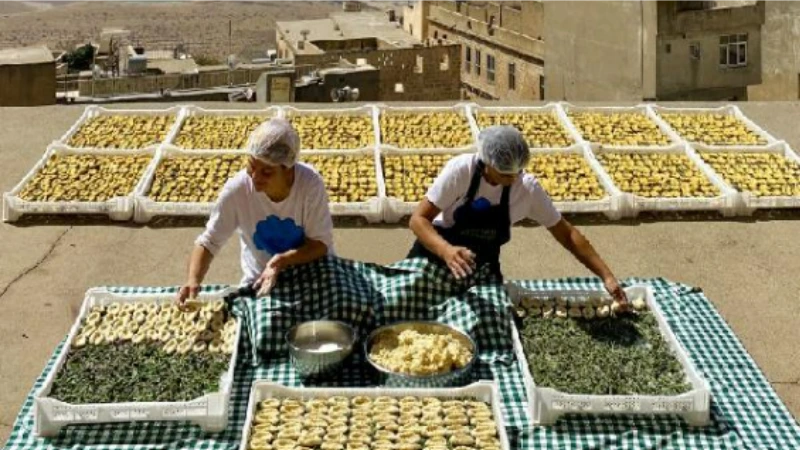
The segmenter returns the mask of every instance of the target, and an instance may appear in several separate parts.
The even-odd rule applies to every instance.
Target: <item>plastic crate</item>
[[[748,191],[736,191],[738,195],[735,209],[737,214],[751,216],[757,209],[783,209],[800,208],[800,196],[757,196]],[[719,152],[758,153],[773,153],[782,155],[788,160],[800,165],[800,156],[783,140],[767,146],[755,147],[741,146],[733,147],[706,146],[699,143],[690,148],[690,152],[697,157],[702,165],[721,179],[724,178],[715,172],[713,168],[704,161],[698,152],[706,151]]]
[[[71,128],[57,141],[65,146],[69,146],[69,142],[73,135],[86,123],[90,120],[100,116],[122,116],[129,115],[154,116],[169,115],[173,116],[174,121],[166,135],[163,141],[155,143],[147,147],[157,146],[167,142],[171,142],[177,132],[182,121],[182,117],[185,112],[185,107],[181,106],[177,106],[162,110],[140,109],[110,109],[94,105],[89,105],[81,116]]]
[[[518,360],[525,384],[528,403],[528,411],[534,425],[552,425],[564,414],[613,415],[676,415],[682,417],[690,426],[707,426],[710,422],[710,389],[708,384],[700,375],[670,328],[661,309],[655,300],[652,288],[645,285],[635,285],[624,289],[629,297],[644,296],[650,311],[655,315],[661,334],[671,347],[684,370],[687,381],[692,385],[692,390],[686,393],[674,396],[629,395],[589,395],[565,393],[545,386],[537,386],[532,376],[516,325],[512,319],[512,337],[516,356]],[[593,297],[608,298],[608,294],[602,291],[562,290],[548,290],[536,291],[523,288],[512,282],[508,282],[506,288],[514,306],[518,306],[524,296],[545,297],[559,297],[578,302],[585,301]]]
[[[198,425],[206,432],[218,432],[227,428],[228,408],[231,392],[241,330],[241,320],[237,319],[237,330],[235,338],[235,345],[228,368],[220,377],[220,392],[211,393],[187,402],[138,402],[107,404],[89,404],[73,405],[48,397],[57,374],[65,363],[70,350],[70,344],[79,330],[80,325],[92,306],[114,303],[170,303],[175,300],[170,296],[162,294],[123,294],[113,293],[103,288],[95,288],[87,291],[79,316],[71,328],[67,341],[58,357],[57,361],[48,374],[42,387],[34,396],[34,409],[35,431],[38,436],[49,437],[56,436],[64,426],[76,424],[93,424],[117,422],[158,421],[190,421]],[[198,297],[199,301],[219,300],[233,291],[229,289],[208,293],[201,293]]]
[[[488,381],[480,381],[464,387],[456,388],[385,388],[381,387],[361,388],[315,388],[311,387],[293,388],[267,381],[257,380],[253,384],[250,394],[247,415],[242,433],[242,438],[239,449],[248,450],[251,428],[257,408],[258,403],[268,398],[279,398],[308,399],[318,397],[344,396],[348,397],[363,396],[373,398],[381,396],[400,397],[411,396],[464,399],[469,398],[489,403],[493,413],[493,418],[497,426],[498,436],[502,450],[511,450],[506,429],[505,422],[501,409],[501,399],[497,385]]]
[[[324,156],[355,156],[362,155],[374,158],[377,190],[377,196],[370,198],[363,202],[358,202],[344,203],[335,202],[328,203],[332,216],[349,216],[362,217],[370,223],[376,223],[381,221],[383,217],[383,207],[385,195],[385,186],[383,182],[382,168],[378,152],[374,149],[366,148],[358,150],[326,150],[320,151],[308,150],[301,152],[301,161],[304,156],[311,156],[315,155]]]
[[[681,139],[677,138],[670,128],[663,123],[647,105],[641,105],[625,107],[578,106],[563,102],[558,104],[563,118],[573,132],[580,136],[580,143],[595,144],[599,144],[606,148],[621,149],[648,148],[667,148],[683,142]],[[636,146],[618,146],[588,141],[583,135],[577,127],[567,115],[571,112],[578,112],[612,114],[618,113],[641,114],[649,118],[651,122],[655,125],[666,135],[670,142],[666,145]]]
[[[163,146],[157,153],[146,173],[143,181],[137,188],[134,195],[135,203],[134,221],[138,223],[147,223],[155,216],[209,216],[217,202],[158,202],[147,196],[155,178],[157,169],[163,160],[178,157],[214,158],[223,155],[247,155],[247,151],[241,150],[237,151],[233,150],[226,151],[212,150],[184,150],[169,146]]]
[[[191,105],[193,106],[186,106],[183,111],[173,133],[171,133],[165,143],[173,146],[176,148],[186,150],[245,150],[243,149],[213,148],[208,149],[186,148],[180,146],[176,142],[182,128],[189,117],[196,116],[212,116],[225,117],[248,116],[263,116],[264,121],[274,118],[279,117],[281,113],[279,107],[269,107],[265,109],[206,109]]]
[[[531,155],[542,154],[565,154],[569,153],[582,155],[605,191],[606,195],[603,199],[597,200],[593,200],[553,201],[556,208],[563,213],[601,213],[612,220],[616,220],[622,217],[623,212],[621,204],[624,198],[624,194],[616,187],[610,177],[603,168],[601,164],[594,158],[587,145],[575,145],[567,148],[543,149],[537,148],[531,149]]]
[[[29,214],[39,215],[44,214],[70,215],[85,214],[100,214],[109,216],[113,221],[127,221],[134,215],[134,193],[138,191],[145,181],[149,167],[145,172],[143,176],[128,196],[117,197],[101,202],[74,201],[70,202],[34,202],[21,199],[18,195],[29,181],[43,168],[52,155],[97,155],[101,156],[122,155],[128,156],[145,154],[156,155],[155,147],[133,150],[115,149],[111,150],[85,149],[78,149],[70,148],[54,142],[47,150],[42,157],[14,188],[3,195],[3,220],[7,222],[17,221],[21,216]]]
[[[682,211],[718,211],[724,216],[728,217],[736,215],[737,193],[715,173],[694,153],[690,151],[687,146],[681,144],[666,148],[628,148],[592,146],[591,151],[595,159],[604,152],[613,153],[670,153],[686,155],[704,176],[720,191],[720,195],[715,197],[680,197],[670,198],[662,197],[652,198],[640,196],[623,191],[615,184],[616,188],[622,192],[622,197],[620,201],[620,214],[624,217],[636,217],[640,212],[647,211],[677,212]],[[608,173],[598,160],[604,171]],[[609,175],[609,179],[613,181],[613,177]]]
[[[398,107],[382,105],[377,105],[378,110],[376,116],[376,125],[378,132],[378,145],[382,148],[404,151],[435,150],[441,150],[443,147],[437,146],[422,148],[403,148],[383,142],[382,130],[380,126],[380,118],[382,115],[396,113],[418,113],[451,112],[462,116],[465,120],[471,136],[473,140],[468,145],[447,149],[451,152],[459,150],[465,151],[473,148],[475,144],[473,131],[476,126],[468,108],[468,104],[461,103],[451,106],[442,106]]]
[[[419,204],[419,202],[403,201],[395,197],[390,197],[386,189],[385,173],[383,169],[383,157],[388,155],[401,157],[419,155],[446,154],[456,156],[463,154],[475,153],[474,149],[470,148],[459,150],[441,148],[437,149],[417,150],[413,151],[398,149],[395,147],[382,147],[379,152],[378,160],[381,168],[380,175],[380,184],[384,186],[385,197],[383,209],[383,221],[390,223],[398,223],[403,217],[410,216]]]
[[[732,147],[758,147],[763,145],[752,146],[742,145],[709,145],[687,139],[676,130],[664,119],[660,115],[664,113],[691,114],[718,114],[736,117],[740,121],[751,131],[766,140],[767,145],[777,143],[778,140],[743,114],[737,106],[733,105],[728,105],[715,108],[682,108],[664,107],[656,105],[648,105],[648,108],[652,110],[655,118],[665,126],[673,138],[693,144],[700,144],[715,149],[726,149]]]
[[[546,115],[551,115],[555,116],[567,134],[572,140],[572,144],[562,148],[568,148],[581,142],[581,136],[568,120],[562,110],[557,103],[550,103],[544,106],[533,106],[529,107],[513,106],[483,106],[476,104],[467,105],[470,117],[470,123],[472,127],[474,138],[476,142],[481,129],[478,123],[478,115],[482,113],[516,113]]]
[[[282,116],[288,120],[296,116],[357,116],[368,117],[372,125],[372,141],[370,144],[360,147],[348,149],[310,149],[301,144],[301,152],[323,152],[325,151],[337,153],[343,151],[374,149],[378,145],[379,139],[379,125],[377,119],[378,112],[376,107],[371,105],[349,108],[306,109],[304,109],[288,106],[281,107]]]

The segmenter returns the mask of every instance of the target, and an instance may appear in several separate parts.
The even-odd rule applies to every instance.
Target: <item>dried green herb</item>
[[[691,390],[683,369],[669,345],[660,333],[656,320],[652,313],[647,312],[636,316],[613,317],[601,319],[564,319],[536,317],[530,316],[524,319],[520,332],[522,344],[534,381],[538,386],[553,388],[566,393],[602,395],[677,395]]]
[[[50,397],[72,404],[138,402],[161,402],[188,401],[219,390],[219,379],[228,367],[230,355],[201,352],[190,352],[186,354],[167,353],[161,347],[151,343],[119,343],[117,344],[91,345],[72,350],[68,356],[65,364],[55,378]]]

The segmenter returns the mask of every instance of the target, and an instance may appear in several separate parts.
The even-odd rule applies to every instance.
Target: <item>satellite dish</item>
[[[333,102],[339,102],[341,98],[341,94],[339,89],[335,88],[331,90],[331,98]]]
[[[359,95],[360,93],[358,88],[353,88],[351,92],[351,101],[356,101],[359,97]]]

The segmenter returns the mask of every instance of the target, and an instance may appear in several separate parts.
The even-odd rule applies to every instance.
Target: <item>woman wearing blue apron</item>
[[[409,224],[417,239],[407,257],[425,257],[445,265],[457,279],[471,275],[479,267],[485,265],[502,279],[500,267],[500,249],[510,238],[510,229],[513,224],[527,218],[533,219],[548,230],[559,243],[602,280],[607,290],[616,300],[625,303],[627,299],[615,276],[585,237],[556,210],[550,198],[533,175],[523,172],[530,158],[530,151],[524,138],[516,128],[508,126],[494,126],[483,130],[478,137],[478,153],[455,156],[446,165],[412,215]]]
[[[333,253],[332,222],[328,202],[328,197],[322,177],[311,167],[299,162],[300,138],[289,122],[282,119],[272,119],[258,127],[250,137],[247,146],[249,154],[248,166],[226,182],[204,231],[197,239],[190,258],[187,280],[178,293],[178,301],[182,306],[186,299],[195,297],[215,255],[234,233],[238,233],[241,244],[240,262],[243,273],[241,284],[259,289],[258,295],[266,295],[274,285],[279,273],[289,266],[306,264]]]

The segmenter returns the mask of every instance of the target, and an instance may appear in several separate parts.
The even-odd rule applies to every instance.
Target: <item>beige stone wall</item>
[[[21,65],[10,65],[0,66],[0,106],[34,106],[55,104],[56,98],[56,85],[55,62],[37,64]]]
[[[647,15],[646,5],[641,2],[618,1],[596,2],[557,1],[544,3],[544,40],[547,45],[545,53],[545,100],[603,101],[637,101],[644,99],[645,79],[642,63],[646,47],[644,19]]]
[[[776,101],[785,101],[798,100],[800,96],[800,37],[800,2],[780,2],[768,1],[765,6],[765,23],[762,29],[762,76],[761,84],[748,87],[748,100]]]
[[[658,98],[667,100],[687,92],[731,88],[742,88],[761,83],[761,44],[759,27],[735,28],[727,32],[715,33],[700,33],[688,32],[682,35],[658,39],[658,61],[657,69],[658,87],[657,94]],[[748,33],[747,66],[734,68],[721,67],[719,63],[719,42],[720,34]],[[690,54],[690,47],[694,43],[700,47],[700,59],[693,59]],[[671,46],[668,54],[667,45]]]
[[[461,82],[486,94],[494,99],[513,100],[540,100],[539,82],[543,72],[542,66],[521,59],[497,46],[490,45],[482,41],[458,34],[447,34],[449,39],[461,45],[461,62],[460,66]],[[492,83],[488,77],[487,55],[495,56],[495,79]],[[515,63],[516,89],[510,89],[509,82],[509,63]],[[475,65],[476,49],[481,53],[480,76],[476,72]],[[440,36],[448,32],[431,23],[430,32],[438,32]],[[471,62],[469,71],[466,70],[466,48],[470,48],[471,56]]]

